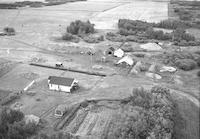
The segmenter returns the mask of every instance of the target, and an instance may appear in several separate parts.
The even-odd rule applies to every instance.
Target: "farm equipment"
[[[12,36],[16,34],[14,28],[9,27],[5,27],[7,28],[4,28],[3,32],[0,33],[0,36],[6,36],[4,35],[11,36]]]
[[[59,62],[54,65],[57,67],[63,67],[63,63]]]

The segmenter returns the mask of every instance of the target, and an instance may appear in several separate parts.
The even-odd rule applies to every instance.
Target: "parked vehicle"
[[[63,63],[59,62],[54,65],[57,67],[63,67]]]

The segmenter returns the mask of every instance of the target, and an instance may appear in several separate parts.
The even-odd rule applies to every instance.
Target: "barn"
[[[78,81],[73,78],[58,77],[56,76],[49,76],[48,81],[48,85],[50,90],[60,91],[65,92],[69,92],[69,94],[72,90],[78,86]]]

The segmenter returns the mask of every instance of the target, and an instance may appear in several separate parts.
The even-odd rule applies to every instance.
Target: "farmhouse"
[[[72,78],[59,77],[53,76],[49,76],[48,81],[48,85],[50,90],[53,90],[66,92],[70,92],[75,88],[77,87],[78,83],[79,82]]]

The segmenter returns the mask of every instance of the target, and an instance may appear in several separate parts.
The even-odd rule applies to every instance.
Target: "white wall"
[[[52,90],[61,91],[66,92],[70,92],[71,87],[59,85],[51,84],[49,84],[49,89]]]
[[[60,85],[59,87],[61,91],[68,92],[70,92],[71,88],[72,87],[64,86]]]

